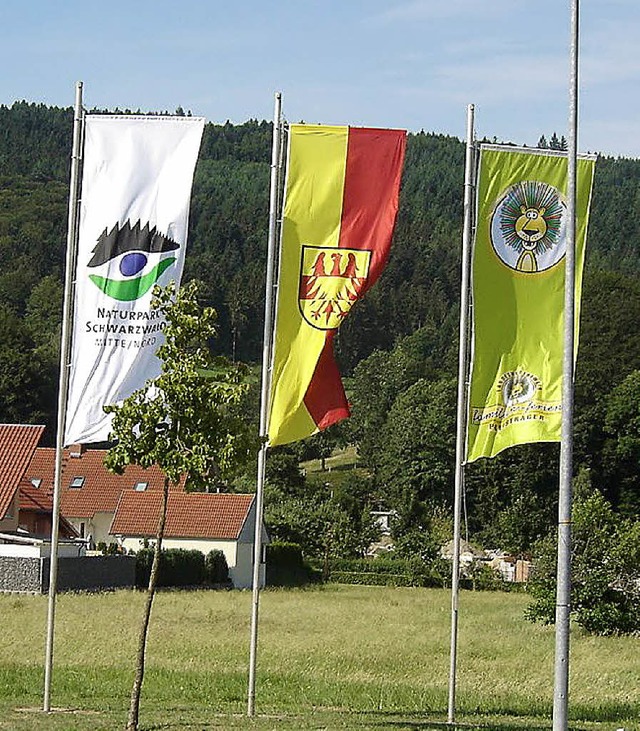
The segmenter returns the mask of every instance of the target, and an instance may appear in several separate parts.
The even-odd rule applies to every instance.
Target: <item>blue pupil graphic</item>
[[[119,267],[123,276],[133,276],[143,270],[147,262],[147,257],[144,253],[135,252],[133,253],[128,253],[121,259]]]

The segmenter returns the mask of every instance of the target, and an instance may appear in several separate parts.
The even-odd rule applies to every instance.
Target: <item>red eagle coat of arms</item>
[[[299,307],[304,320],[316,329],[325,330],[333,330],[337,329],[361,294],[368,276],[371,254],[370,250],[311,246],[303,245],[302,252],[299,293]]]

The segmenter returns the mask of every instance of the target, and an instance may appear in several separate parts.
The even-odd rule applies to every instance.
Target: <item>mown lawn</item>
[[[257,693],[255,720],[245,718],[251,595],[247,592],[161,592],[154,607],[140,717],[142,730],[203,731],[211,729],[374,729],[397,730],[446,728],[450,595],[444,590],[334,586],[306,590],[269,590],[262,594]],[[41,713],[46,597],[0,595],[0,730],[98,731],[124,728],[133,667],[134,648],[143,595],[132,591],[58,597],[52,702],[56,713]],[[542,730],[551,728],[554,629],[532,625],[521,618],[528,599],[522,594],[463,592],[460,604],[458,718],[461,728],[506,731]],[[640,659],[638,638],[593,638],[575,630],[572,637],[571,728],[577,730],[640,729]]]

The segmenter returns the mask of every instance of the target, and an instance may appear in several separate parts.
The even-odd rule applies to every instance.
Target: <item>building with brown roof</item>
[[[81,538],[90,538],[94,544],[113,541],[108,532],[121,496],[126,491],[162,491],[164,476],[157,466],[144,469],[136,465],[129,465],[121,476],[108,471],[104,465],[106,450],[86,450],[78,445],[63,450],[60,501],[60,512]],[[38,448],[25,476],[31,483],[39,483],[44,490],[53,489],[55,454],[54,448]],[[171,489],[184,491],[184,479]]]
[[[86,450],[78,445],[63,450],[60,492],[60,511],[65,523],[82,538],[91,538],[94,543],[110,542],[109,531],[121,494],[128,491],[162,490],[164,477],[159,467],[151,467],[145,470],[135,465],[129,465],[122,475],[115,475],[107,470],[103,463],[107,450],[101,449]],[[45,506],[48,495],[50,501],[52,495],[56,453],[52,447],[39,447],[34,453],[21,482],[21,510],[34,511]],[[34,527],[28,525],[29,515],[21,515],[20,521],[27,530]],[[184,480],[171,489],[184,490]]]
[[[94,544],[117,542],[127,549],[138,550],[144,540],[155,539],[165,475],[157,466],[146,469],[130,464],[121,475],[110,473],[103,464],[107,451],[74,446],[63,450],[60,501],[60,537],[91,539]],[[196,549],[205,553],[219,548],[225,555],[234,587],[251,587],[255,517],[255,495],[185,492],[186,479],[182,479],[179,484],[170,486],[164,548]],[[44,427],[13,425],[0,425],[0,532],[16,533],[19,528],[46,542],[51,532],[52,503],[55,462],[55,449],[36,447]],[[269,541],[263,526],[264,543]]]
[[[19,522],[19,485],[25,471],[31,460],[44,429],[43,426],[7,424],[0,424],[0,532],[16,532]]]
[[[253,546],[255,523],[255,496],[250,494],[204,493],[190,493],[174,491],[169,494],[163,548],[197,549],[206,554],[215,548],[225,553],[231,579],[235,588],[249,588],[252,584]],[[161,507],[161,495],[159,491],[145,492],[126,491],[122,493],[110,531],[111,535],[126,549],[138,550],[144,541],[155,538]],[[269,541],[263,524],[263,544]],[[264,575],[261,579],[264,586]]]

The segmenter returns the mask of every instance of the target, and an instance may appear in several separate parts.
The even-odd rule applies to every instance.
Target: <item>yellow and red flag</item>
[[[289,136],[288,166],[283,219],[268,435],[271,446],[300,440],[349,416],[349,408],[333,352],[333,341],[337,330],[355,302],[375,283],[387,261],[398,208],[399,189],[406,142],[405,131],[311,125],[291,125]]]

